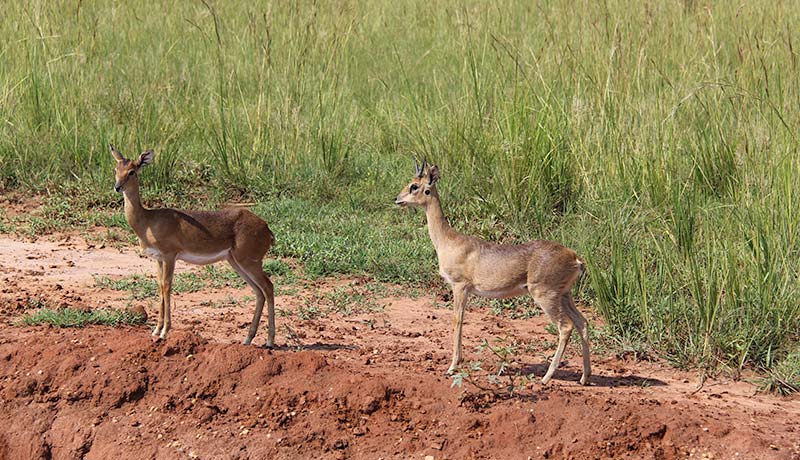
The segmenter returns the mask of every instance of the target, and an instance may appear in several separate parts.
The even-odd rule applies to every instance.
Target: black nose
[[[121,186],[115,185],[114,190],[119,193],[121,190]]]

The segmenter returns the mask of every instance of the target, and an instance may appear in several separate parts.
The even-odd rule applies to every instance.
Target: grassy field
[[[367,273],[381,280],[421,284],[435,279],[435,257],[419,214],[392,209],[392,199],[412,175],[412,158],[426,157],[442,167],[441,191],[446,209],[455,227],[499,242],[546,238],[562,241],[587,258],[590,276],[580,285],[580,298],[601,313],[619,346],[656,353],[683,367],[771,369],[797,362],[800,309],[797,275],[800,238],[800,198],[798,38],[800,11],[793,2],[608,1],[496,2],[460,1],[279,2],[33,1],[6,2],[0,30],[0,190],[43,194],[50,219],[34,223],[34,231],[99,223],[127,228],[119,210],[121,198],[112,192],[112,160],[105,146],[112,141],[129,157],[152,147],[158,160],[144,175],[144,198],[150,205],[211,206],[230,200],[253,201],[278,236],[277,255],[301,259],[308,274]],[[0,229],[10,232],[24,224],[0,215]]]

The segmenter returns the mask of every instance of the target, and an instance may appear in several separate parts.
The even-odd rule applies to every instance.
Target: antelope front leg
[[[164,309],[164,314],[163,327],[159,336],[160,339],[165,340],[171,326],[171,309],[170,298],[175,264],[175,260],[174,256],[164,260],[163,265],[163,284],[162,288],[164,301],[163,303]]]
[[[164,302],[165,298],[163,286],[163,263],[160,259],[157,262],[157,280],[159,288],[159,295],[160,301],[157,322],[155,327],[152,333],[155,341],[160,334],[163,327],[164,317]]]
[[[462,345],[462,330],[464,313],[468,297],[467,287],[464,285],[453,285],[453,324],[454,332],[453,355],[451,364],[446,373],[451,374],[455,372],[462,359],[462,355],[461,351]]]

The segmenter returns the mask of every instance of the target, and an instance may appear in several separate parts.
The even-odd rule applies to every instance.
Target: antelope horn
[[[419,172],[417,176],[422,177],[425,173],[425,169],[427,165],[427,159],[425,158],[423,158],[423,162]]]
[[[418,162],[416,158],[414,158],[415,168],[415,175],[419,177],[421,172],[421,170],[419,167],[419,166]]]

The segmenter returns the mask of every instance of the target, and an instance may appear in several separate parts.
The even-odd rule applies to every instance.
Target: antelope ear
[[[429,185],[433,185],[434,184],[439,180],[440,176],[439,170],[438,166],[434,165],[431,165],[428,169]]]
[[[117,162],[121,162],[126,160],[125,159],[122,154],[118,151],[116,149],[113,144],[109,144],[110,151],[112,156],[114,157]]]
[[[141,155],[135,164],[137,168],[147,165],[153,162],[154,158],[154,154],[152,150],[148,150],[141,154]]]

